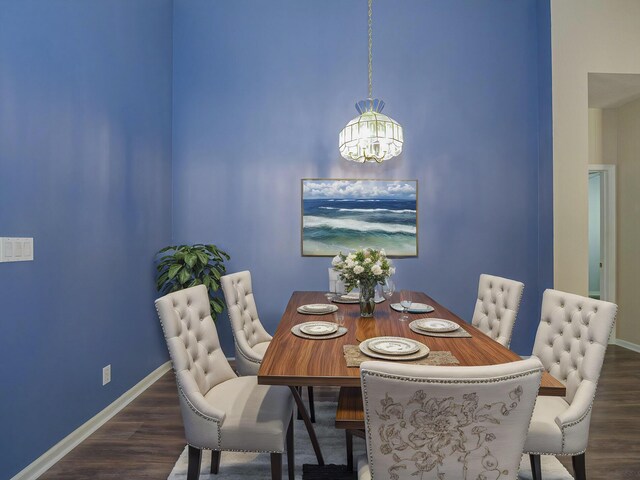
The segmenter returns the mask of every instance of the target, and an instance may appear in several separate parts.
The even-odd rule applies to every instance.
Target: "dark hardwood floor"
[[[41,479],[166,479],[185,444],[173,372],[169,372],[127,407],[66,456],[45,474]],[[640,479],[640,354],[615,346],[609,346],[592,416],[589,447],[587,453],[587,478],[592,479],[623,480]],[[315,388],[316,402],[337,399],[337,390],[329,388]],[[571,472],[571,461],[569,457],[561,459]]]

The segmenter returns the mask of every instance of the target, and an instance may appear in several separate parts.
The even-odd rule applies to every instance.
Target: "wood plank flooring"
[[[170,371],[127,407],[66,456],[40,478],[45,480],[54,479],[76,480],[83,479],[166,479],[185,444],[174,376]],[[603,479],[612,480],[640,479],[640,354],[615,346],[609,346],[593,410],[589,444],[587,452],[587,477],[591,480]],[[337,388],[314,388],[316,401],[336,400]],[[561,459],[571,472],[571,459],[567,457]]]

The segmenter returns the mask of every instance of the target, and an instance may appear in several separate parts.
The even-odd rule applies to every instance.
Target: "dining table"
[[[410,321],[400,321],[403,313],[392,309],[391,304],[400,302],[400,295],[397,291],[391,298],[376,305],[373,317],[361,317],[359,303],[336,303],[338,312],[320,315],[299,313],[299,309],[302,305],[329,303],[324,291],[294,291],[291,297],[265,354],[258,373],[258,383],[265,385],[284,385],[291,389],[296,404],[309,433],[319,465],[325,463],[310,419],[300,396],[300,387],[326,386],[341,387],[335,427],[347,429],[364,429],[364,415],[360,390],[360,372],[358,367],[348,366],[345,357],[345,346],[357,345],[361,342],[376,337],[388,336],[408,338],[420,342],[428,347],[432,353],[439,352],[450,353],[460,366],[477,366],[501,364],[521,360],[520,356],[483,333],[423,292],[410,292],[411,302],[430,305],[434,309],[428,313],[409,313]],[[451,337],[429,336],[414,332],[409,326],[411,321],[419,318],[436,318],[454,321],[471,336],[465,337]],[[341,323],[348,331],[343,335],[333,338],[303,338],[292,333],[293,327],[309,321],[324,321]],[[566,386],[549,373],[544,371],[538,395],[553,396],[566,396]]]

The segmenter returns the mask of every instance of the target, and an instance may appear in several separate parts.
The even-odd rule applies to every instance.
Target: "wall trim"
[[[640,345],[630,342],[617,338],[615,340],[615,344],[621,347],[640,353]]]
[[[171,369],[171,362],[167,361],[152,372],[118,398],[104,409],[68,435],[12,478],[12,480],[22,480],[35,479],[42,475],[63,457],[108,421]]]

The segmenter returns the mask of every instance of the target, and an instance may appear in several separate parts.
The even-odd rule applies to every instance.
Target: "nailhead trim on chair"
[[[186,401],[188,406],[195,414],[204,419],[212,422],[216,424],[218,444],[222,446],[222,437],[219,420],[208,416],[199,411],[189,400],[183,390],[177,375],[173,358],[169,348],[169,354],[172,364],[172,368],[180,394]],[[224,452],[224,451],[248,453],[285,453],[286,450],[277,450],[273,451],[267,450],[252,450],[230,449],[219,450],[195,445],[187,441],[187,445],[202,450],[210,450]],[[164,337],[166,338],[166,334],[162,322],[160,322]],[[156,306],[157,313],[160,314]]]
[[[467,379],[462,380],[446,379],[431,379],[403,376],[366,371],[361,381],[364,400],[364,404],[368,404],[368,390],[366,384],[366,377],[371,376],[415,383],[436,384],[481,384],[496,383],[508,380],[525,377],[544,370],[540,368],[512,375],[508,375],[489,379],[479,379],[475,380]],[[372,441],[369,437],[369,429],[365,428],[367,450],[369,459],[373,459]],[[369,411],[365,406],[366,418],[366,425],[371,423],[370,417],[368,411]],[[532,416],[530,417],[529,422],[530,424]]]
[[[510,343],[511,343],[513,331],[515,327],[515,321],[514,321],[509,332],[509,341],[506,348],[510,348]],[[519,311],[519,309],[523,295],[524,289],[522,289],[519,296],[516,306],[516,311]]]
[[[284,450],[277,450],[273,451],[267,450],[253,450],[231,449],[224,449],[220,450],[216,449],[213,449],[209,447],[201,447],[187,442],[187,445],[202,450],[207,450],[223,452],[230,452],[253,453],[286,453],[286,449]]]
[[[234,332],[234,345],[237,353],[238,353],[249,362],[254,363],[258,365],[261,365],[261,360],[260,360],[253,358],[248,357],[239,347],[236,340],[235,339],[236,337]]]
[[[580,455],[586,452],[587,447],[577,453],[564,453],[566,436],[565,429],[577,425],[586,419],[592,410],[593,404],[597,391],[600,375],[598,375],[598,379],[595,383],[594,391],[588,408],[584,414],[576,420],[567,424],[563,424],[560,426],[562,434],[562,453],[546,452],[524,452],[531,455],[543,455],[566,456],[573,456]],[[609,331],[608,337],[610,337],[616,322],[617,316],[617,309]],[[564,301],[560,306],[564,307]],[[578,310],[582,310],[581,306]],[[597,308],[595,308],[595,312],[597,312]],[[549,319],[546,323],[550,323]],[[593,343],[592,339],[589,343]],[[605,349],[606,351],[606,344]]]
[[[184,392],[175,369],[175,365],[173,357],[170,349],[168,349],[170,358],[172,364],[172,368],[178,389],[181,395],[186,401],[189,407],[195,414],[208,421],[210,421],[216,424],[217,434],[218,440],[218,444],[221,445],[221,437],[220,424],[219,420],[205,415],[197,409],[190,401]],[[163,323],[160,321],[161,328],[163,332],[163,337],[167,338]],[[156,311],[159,317],[160,313],[156,305]]]

